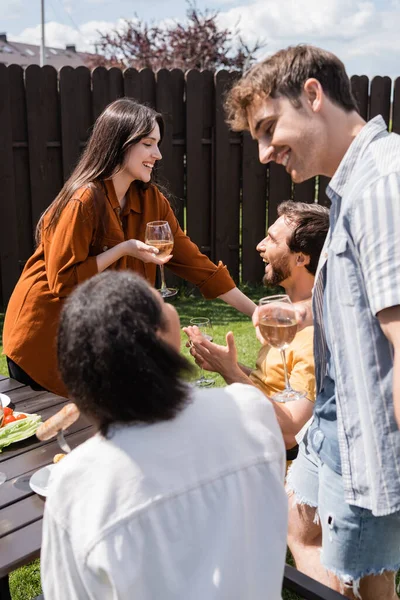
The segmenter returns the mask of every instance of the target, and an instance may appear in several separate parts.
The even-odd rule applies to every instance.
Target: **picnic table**
[[[44,499],[32,491],[29,486],[29,480],[32,474],[42,467],[52,463],[54,455],[60,452],[56,439],[42,442],[33,436],[25,440],[6,447],[0,455],[0,471],[6,472],[7,480],[0,488],[0,600],[11,600],[8,576],[13,570],[29,563],[40,555]],[[0,375],[0,392],[8,395],[11,399],[12,407],[21,412],[41,414],[43,422],[63,407],[68,401],[64,398],[49,392],[38,392],[12,379]],[[283,587],[299,593],[303,598],[311,600],[338,600],[344,597],[322,585],[286,564]],[[82,415],[66,432],[66,438],[72,449],[77,446],[94,434],[94,429]]]
[[[32,491],[29,486],[29,480],[32,474],[42,467],[52,463],[54,455],[61,452],[55,439],[43,442],[33,436],[25,440],[6,447],[0,454],[0,471],[6,472],[7,480],[0,488],[0,600],[10,600],[8,577],[9,573],[19,567],[27,564],[40,555],[44,499]],[[43,421],[53,415],[67,403],[66,399],[49,392],[38,392],[12,379],[0,375],[0,392],[7,394],[11,398],[12,407],[21,412],[36,413],[42,416]],[[66,431],[66,438],[71,448],[76,447],[92,435],[94,430],[83,416]]]

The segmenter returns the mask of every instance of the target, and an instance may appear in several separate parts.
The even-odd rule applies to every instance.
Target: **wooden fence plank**
[[[29,163],[27,111],[23,68],[18,65],[11,65],[8,69],[11,104],[11,112],[13,139],[13,152],[15,201],[17,214],[18,258],[19,266],[15,277],[18,278],[26,261],[32,253],[34,247],[32,227],[31,197]]]
[[[267,185],[267,166],[260,163],[257,144],[246,131],[243,136],[242,194],[242,281],[256,284],[261,282],[264,271],[264,264],[261,260],[255,248],[259,241],[265,237],[266,229]]]
[[[113,102],[115,100],[124,96],[124,83],[122,70],[118,68],[114,67],[109,69],[108,73],[109,83],[109,102]]]
[[[81,154],[83,146],[87,139],[93,120],[91,94],[91,86],[90,71],[85,67],[79,67],[75,69],[71,67],[64,67],[60,70],[59,77],[60,101],[63,169],[63,178],[65,182],[76,165]]]
[[[369,94],[369,80],[367,76],[363,75],[361,76],[355,75],[351,77],[351,88],[357,102],[360,114],[364,118],[362,119],[368,120]]]
[[[124,72],[124,95],[134,99],[141,103],[141,88],[140,75],[137,69],[133,68],[127,68]]]
[[[388,77],[377,76],[372,79],[371,86],[370,104],[369,119],[371,119],[377,115],[382,115],[385,121],[387,126],[389,125],[391,97],[391,79]]]
[[[214,99],[214,87],[213,76],[210,71],[204,71],[190,70],[186,75],[186,198],[187,210],[186,221],[188,234],[204,253],[212,258],[211,204],[212,200],[212,132],[214,115],[207,111],[207,99]]]
[[[76,82],[76,73],[74,68],[70,66],[66,66],[60,69],[59,78],[61,121],[62,149],[63,171],[64,182],[69,177],[80,153],[80,146],[79,131],[77,125],[80,105],[77,101],[76,96],[77,87]]]
[[[11,109],[11,99],[8,68],[0,63],[0,129],[2,136],[0,147],[0,248],[1,270],[1,292],[5,299],[9,297],[18,278],[18,242],[17,219],[15,196],[13,150],[12,145],[13,139]],[[3,297],[1,303],[3,307]]]
[[[153,108],[156,108],[156,89],[155,74],[150,68],[145,68],[140,71],[141,94],[141,98],[140,102],[144,103]]]
[[[110,102],[110,96],[108,72],[105,67],[96,67],[92,73],[92,91],[93,120],[95,121],[105,108]]]
[[[394,92],[392,112],[392,131],[400,135],[400,77],[395,79],[394,86]]]
[[[46,209],[59,192],[63,185],[62,151],[61,144],[61,126],[60,103],[58,87],[58,73],[52,66],[44,66],[42,70],[44,111],[43,115],[44,119],[42,123],[46,133],[47,160],[46,165],[44,200]],[[34,219],[33,224],[36,228],[37,221],[34,214]]]
[[[25,76],[29,143],[29,154],[32,208],[32,226],[35,228],[41,214],[55,197],[62,185],[62,166],[60,142],[61,138],[59,114],[57,71],[51,65],[41,68],[36,65],[32,65],[27,67]]]
[[[281,202],[292,198],[292,182],[290,177],[286,172],[285,168],[281,165],[271,162],[269,165],[269,177],[268,200],[268,207],[267,224],[268,228],[277,218],[277,205]]]
[[[163,116],[165,124],[164,136],[160,148],[163,157],[156,174],[158,184],[165,188],[173,209],[183,229],[184,226],[184,191],[183,187],[184,177],[184,156],[185,148],[184,143],[177,145],[173,143],[175,139],[184,142],[184,80],[182,71],[175,70],[175,72],[166,69],[162,69],[157,72],[156,85],[156,108]],[[167,271],[168,285],[172,287],[183,283],[178,277]]]
[[[293,187],[293,194],[294,198],[293,199],[297,202],[313,203],[315,200],[315,192],[316,178],[314,177],[299,184],[295,184]]]
[[[240,208],[240,181],[242,156],[241,135],[230,131],[225,122],[225,115],[223,107],[223,98],[228,87],[232,85],[233,80],[237,77],[235,73],[222,70],[215,75],[216,91],[215,147],[215,231],[216,261],[222,260],[228,268],[231,275],[235,281],[239,282],[239,256]]]

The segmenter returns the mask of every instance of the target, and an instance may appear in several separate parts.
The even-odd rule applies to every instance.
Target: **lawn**
[[[259,344],[255,337],[254,330],[249,318],[239,313],[221,301],[206,301],[198,296],[186,296],[182,294],[177,299],[173,301],[180,315],[182,326],[188,325],[191,318],[198,317],[209,317],[212,322],[214,339],[215,343],[224,343],[226,333],[230,330],[234,332],[238,350],[239,361],[249,366],[254,366],[259,346]],[[40,561],[36,560],[31,564],[16,570],[10,576],[10,587],[13,600],[30,600],[41,593],[40,578]],[[265,289],[260,287],[244,290],[256,303],[260,297],[265,296]],[[283,594],[283,600],[297,600],[299,597],[293,593],[285,590]],[[8,375],[5,358],[0,356],[0,373]],[[186,336],[182,331],[182,352],[192,361],[188,350],[185,346]],[[219,376],[215,376],[216,386],[223,386],[225,381]],[[198,374],[194,373],[192,378],[196,378]],[[0,327],[2,327],[2,315],[0,321]]]

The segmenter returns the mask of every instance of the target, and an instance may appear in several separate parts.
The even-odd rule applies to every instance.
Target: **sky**
[[[312,43],[335,53],[345,64],[349,75],[387,75],[393,78],[400,76],[400,0],[218,0],[197,0],[197,7],[202,10],[206,8],[219,11],[218,19],[221,27],[238,28],[244,40],[251,46],[257,39],[266,43],[257,58],[262,58],[281,48],[298,43]],[[186,0],[45,0],[46,45],[57,47],[75,44],[78,51],[94,51],[94,45],[99,31],[104,32],[120,27],[123,19],[138,18],[154,23],[184,20],[188,6]],[[9,40],[40,44],[40,0],[0,0],[0,32],[6,32]]]

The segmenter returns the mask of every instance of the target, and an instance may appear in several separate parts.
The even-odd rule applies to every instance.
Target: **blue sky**
[[[244,39],[251,44],[256,38],[265,40],[266,44],[260,57],[291,44],[303,42],[313,43],[336,53],[344,61],[349,74],[388,75],[394,78],[400,75],[400,0],[225,0],[213,1],[197,0],[198,8],[218,9],[221,26],[234,27],[237,23]],[[67,43],[76,45],[78,50],[92,50],[98,30],[104,31],[120,26],[122,18],[134,18],[135,13],[142,19],[156,22],[172,19],[181,20],[185,18],[187,3],[183,0],[46,0],[46,44],[63,48]],[[0,0],[0,31],[7,32],[9,40],[39,43],[40,35],[40,0]]]

